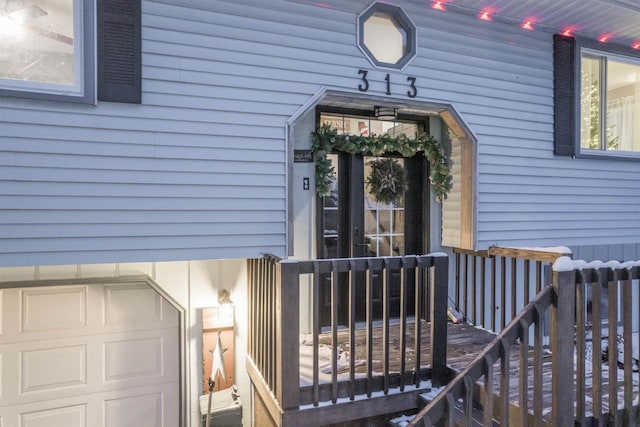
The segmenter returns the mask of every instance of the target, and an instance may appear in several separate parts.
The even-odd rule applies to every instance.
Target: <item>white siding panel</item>
[[[181,260],[215,258],[256,257],[266,252],[284,255],[286,238],[286,172],[285,121],[323,87],[358,93],[359,69],[370,70],[370,95],[406,101],[406,76],[416,77],[418,96],[413,100],[452,104],[478,141],[477,245],[583,245],[638,242],[640,221],[630,214],[640,207],[640,173],[635,162],[557,158],[553,156],[553,72],[551,35],[494,22],[482,22],[470,16],[435,11],[423,3],[399,1],[418,28],[418,56],[402,71],[376,70],[356,46],[356,17],[370,1],[325,0],[321,3],[278,0],[144,0],[143,5],[142,106],[101,102],[96,106],[5,98],[0,101],[0,265],[24,265]],[[393,96],[384,94],[386,72],[391,74]]]

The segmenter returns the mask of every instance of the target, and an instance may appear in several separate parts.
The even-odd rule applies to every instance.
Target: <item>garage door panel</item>
[[[48,427],[57,426],[80,427],[86,427],[86,405],[77,405],[75,406],[57,408],[49,410],[37,411],[20,415],[20,427]]]
[[[56,390],[73,386],[81,386],[86,385],[86,375],[87,345],[78,345],[76,346],[65,346],[21,352],[21,394],[37,391]]]
[[[128,330],[176,326],[178,319],[178,312],[154,290],[144,283],[133,285],[109,285],[104,287],[104,294],[102,298],[104,305],[104,327],[109,330],[116,330],[125,326]]]
[[[104,345],[104,362],[105,382],[123,382],[141,385],[145,384],[149,381],[170,381],[177,380],[177,371],[171,368],[178,366],[177,351],[170,351],[178,348],[177,331],[167,330],[138,332],[124,335],[120,340],[106,341]]]
[[[59,330],[67,334],[72,330],[83,328],[87,326],[86,306],[87,302],[87,286],[73,286],[71,287],[41,288],[22,290],[21,295],[21,322],[20,333],[26,333]]]
[[[124,409],[148,418],[150,425],[173,427],[179,424],[179,365],[179,315],[177,310],[145,283],[114,284],[93,284],[0,290],[0,380],[0,427],[46,427],[105,426],[108,412],[112,425],[123,417]],[[146,426],[142,421],[130,425]]]
[[[86,336],[70,338],[42,340],[0,345],[0,378],[1,382],[0,405],[11,405],[47,399],[114,390],[125,387],[137,387],[172,382],[177,383],[179,378],[178,333],[177,328]]]
[[[175,427],[179,425],[179,411],[178,407],[179,397],[177,389],[169,384],[151,386],[138,387],[107,393],[102,408],[102,418],[105,422],[98,425],[108,427]]]
[[[162,320],[162,299],[158,293],[144,284],[132,286],[104,286],[105,322],[108,325],[135,324],[139,323],[158,322]]]
[[[105,402],[105,416],[106,420],[105,427],[154,427],[162,425],[162,393],[154,393],[154,394],[130,397],[111,400]]]
[[[177,310],[148,285],[136,283],[110,286],[92,285],[77,287],[59,287],[63,289],[36,288],[19,289],[7,289],[0,291],[0,344],[44,340],[49,340],[52,334],[60,338],[66,337],[89,336],[119,332],[153,330],[161,328],[175,328],[179,322],[179,316]],[[127,290],[127,286],[134,286],[133,290]],[[148,289],[138,289],[145,285]]]
[[[175,427],[179,425],[179,396],[175,384],[159,384],[153,386],[139,387],[49,400],[0,408],[1,427],[25,427],[24,423],[26,419],[35,422],[39,416],[48,422],[41,424],[34,424],[38,427],[42,426],[51,427],[75,427],[69,421],[74,414],[79,414],[76,408],[84,407],[84,418],[80,418],[83,427],[101,427],[114,426],[123,427],[132,426]],[[125,408],[132,420],[145,420],[147,416],[154,424],[146,424],[146,420],[135,424],[114,424]],[[111,424],[106,423],[109,412],[111,416]],[[60,418],[56,418],[55,414],[60,414]],[[70,412],[67,416],[64,411]]]

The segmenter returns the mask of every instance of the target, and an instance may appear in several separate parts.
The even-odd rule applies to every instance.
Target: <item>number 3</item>
[[[358,73],[362,76],[361,79],[363,84],[358,84],[358,89],[363,92],[364,92],[368,91],[369,87],[369,83],[367,79],[367,77],[368,71],[364,70],[359,70]]]
[[[416,79],[415,77],[407,77],[407,81],[409,81],[411,90],[409,91],[407,91],[407,96],[410,98],[415,98],[417,95],[417,89],[415,85]]]

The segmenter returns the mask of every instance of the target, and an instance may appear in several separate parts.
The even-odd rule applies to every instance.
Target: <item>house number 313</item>
[[[363,92],[367,92],[369,90],[370,86],[368,78],[368,70],[359,70],[358,73],[360,76],[361,81],[359,85],[358,84],[358,89]],[[407,77],[406,79],[409,90],[406,93],[407,97],[411,98],[415,98],[417,96],[416,77]],[[391,78],[389,73],[387,73],[384,79],[386,87],[386,94],[391,96]]]

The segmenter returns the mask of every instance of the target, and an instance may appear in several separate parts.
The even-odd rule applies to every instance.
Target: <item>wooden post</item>
[[[278,264],[276,282],[276,358],[275,362],[276,374],[276,384],[275,393],[282,410],[298,409],[300,402],[299,341],[299,297],[300,293],[299,276],[299,266],[298,261],[290,260],[283,260]]]
[[[553,341],[552,350],[552,426],[565,426],[574,425],[574,397],[575,393],[574,386],[574,320],[576,292],[575,275],[574,270],[564,271],[553,271],[552,284],[556,293],[556,298],[551,308],[551,336]]]
[[[432,383],[435,388],[446,384],[448,370],[446,365],[447,333],[448,263],[448,258],[444,255],[434,255],[434,267],[435,272],[431,282],[431,329],[430,333],[431,341],[431,357]]]

